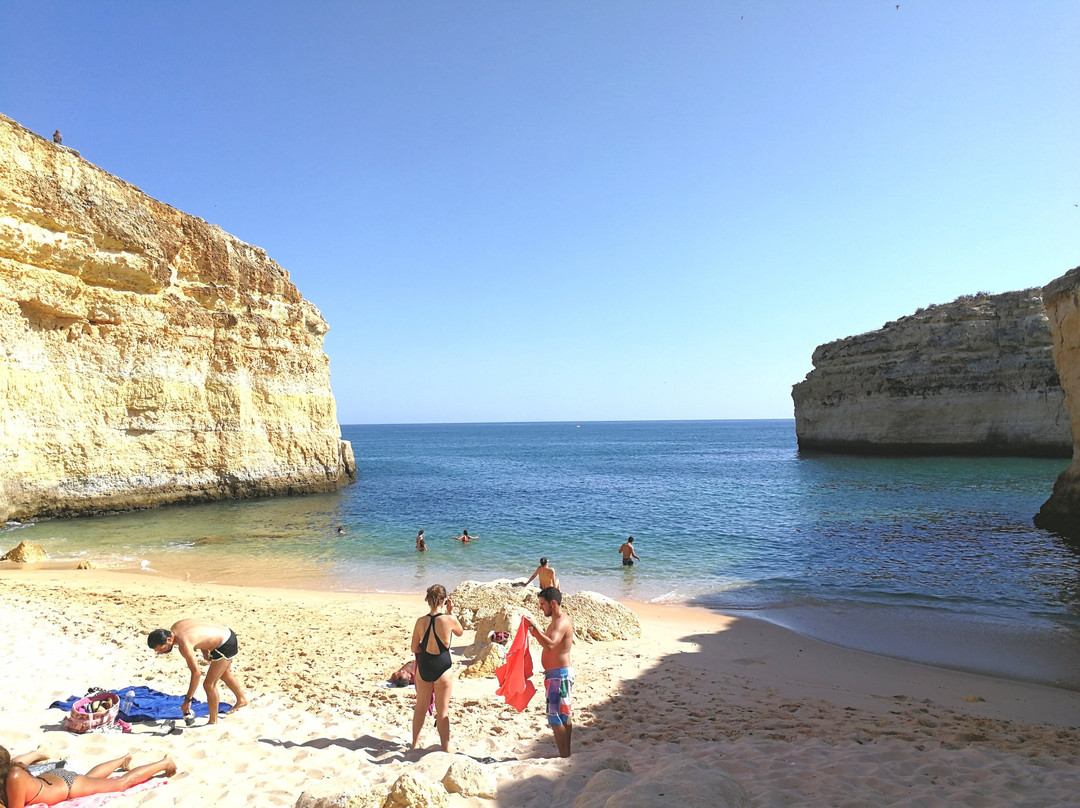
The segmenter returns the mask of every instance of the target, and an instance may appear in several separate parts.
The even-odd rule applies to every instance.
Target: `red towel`
[[[533,670],[532,660],[529,645],[529,637],[525,619],[523,616],[507,655],[506,662],[494,672],[500,685],[495,694],[503,696],[506,702],[520,712],[524,710],[537,690],[530,680]]]

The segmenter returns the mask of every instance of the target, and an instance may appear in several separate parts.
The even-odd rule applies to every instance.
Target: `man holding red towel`
[[[570,651],[573,641],[574,631],[571,618],[561,610],[562,593],[556,587],[546,587],[539,592],[539,603],[544,615],[551,618],[546,632],[540,630],[531,618],[526,617],[531,635],[542,647],[541,662],[545,672],[545,687],[547,699],[547,720],[553,731],[559,756],[568,758],[571,754],[571,740],[572,732],[570,695],[574,682],[574,673],[570,660]]]

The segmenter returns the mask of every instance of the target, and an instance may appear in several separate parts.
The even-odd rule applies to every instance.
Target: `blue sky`
[[[820,2],[785,0],[570,2],[30,2],[7,0],[0,8],[0,112],[47,137],[56,127],[85,158],[160,199],[266,249],[331,323],[326,343],[341,423],[742,418],[792,417],[790,386],[806,376],[814,347],[964,294],[1040,286],[1080,263],[1080,3],[935,0]]]

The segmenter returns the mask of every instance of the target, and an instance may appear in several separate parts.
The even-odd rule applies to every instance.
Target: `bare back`
[[[430,615],[426,615],[416,620],[412,637],[411,649],[413,653],[424,652],[430,654],[439,654],[440,650],[436,641],[436,635],[444,647],[449,647],[452,635],[462,636],[463,629],[457,618],[452,615],[440,614],[435,617],[434,624],[434,630],[428,637],[427,647],[421,648],[421,643],[430,623]]]
[[[195,618],[186,618],[175,623],[170,630],[182,647],[186,645],[189,649],[204,651],[212,651],[220,646],[229,639],[231,632],[228,627]]]

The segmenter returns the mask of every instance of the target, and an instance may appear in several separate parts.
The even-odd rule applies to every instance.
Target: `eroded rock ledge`
[[[146,196],[140,190],[0,115],[0,405],[0,520],[153,506],[165,503],[329,490],[356,475],[350,446],[340,438],[323,341],[328,328],[318,309],[303,299],[285,271],[258,248],[239,241],[217,227]]]
[[[1080,437],[1080,267],[1076,267],[1042,288],[1042,295],[1052,334],[1054,355],[1072,421],[1072,434]],[[1075,538],[1080,538],[1080,443],[1075,440],[1072,446],[1072,462],[1056,481],[1051,496],[1043,505],[1034,520],[1035,525]]]
[[[875,331],[821,345],[813,354],[814,369],[792,389],[799,449],[878,454],[951,454],[1068,457],[1072,450],[1069,415],[1053,356],[1050,327],[1039,288],[995,295],[979,294],[964,296],[951,303],[932,306],[892,322]]]

